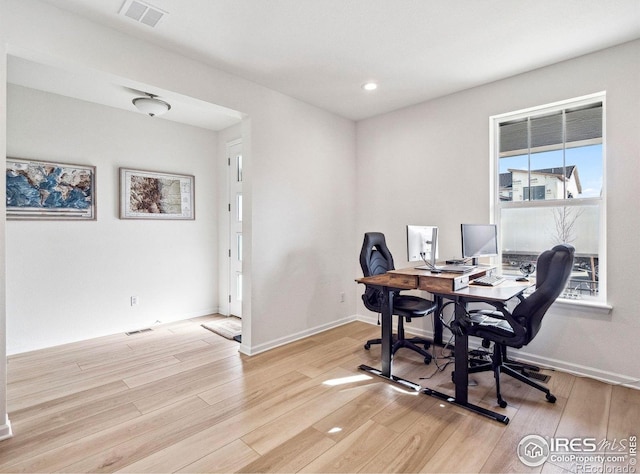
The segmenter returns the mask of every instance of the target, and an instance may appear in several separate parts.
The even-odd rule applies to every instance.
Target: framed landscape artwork
[[[6,209],[7,219],[17,220],[34,219],[73,220],[96,220],[96,170],[94,166],[80,165],[12,158],[6,157]]]
[[[195,219],[194,203],[194,176],[128,169],[120,167],[120,219],[174,219],[191,220]]]

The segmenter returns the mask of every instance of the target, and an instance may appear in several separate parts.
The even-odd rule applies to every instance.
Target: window
[[[604,128],[605,93],[599,93],[589,96],[493,117],[491,118],[492,138],[492,186],[494,199],[493,218],[500,228],[502,273],[507,274],[519,274],[524,263],[535,262],[541,252],[559,243],[569,243],[576,248],[574,268],[568,284],[560,298],[606,303],[605,240],[606,196],[604,184],[605,137]]]
[[[523,187],[524,196],[524,200],[545,200],[545,194],[546,188],[547,187],[544,185],[539,186]],[[530,194],[530,189],[531,191],[531,197]]]

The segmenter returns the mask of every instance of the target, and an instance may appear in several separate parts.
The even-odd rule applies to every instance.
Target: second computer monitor
[[[464,259],[473,258],[474,262],[477,257],[490,256],[494,256],[498,255],[497,225],[492,224],[461,224],[462,255]]]
[[[429,226],[407,225],[407,254],[409,262],[418,261],[426,261],[435,264],[438,255],[437,234],[438,228],[435,226]]]

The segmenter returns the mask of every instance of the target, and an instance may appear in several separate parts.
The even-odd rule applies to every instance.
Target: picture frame
[[[191,175],[120,168],[120,219],[180,220],[195,220],[195,177]]]
[[[96,220],[96,166],[6,157],[6,216],[8,220]]]

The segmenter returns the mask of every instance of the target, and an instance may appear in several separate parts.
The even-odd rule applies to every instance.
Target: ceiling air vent
[[[122,6],[119,13],[137,22],[153,27],[155,27],[159,22],[167,13],[147,3],[137,0],[126,0]]]

